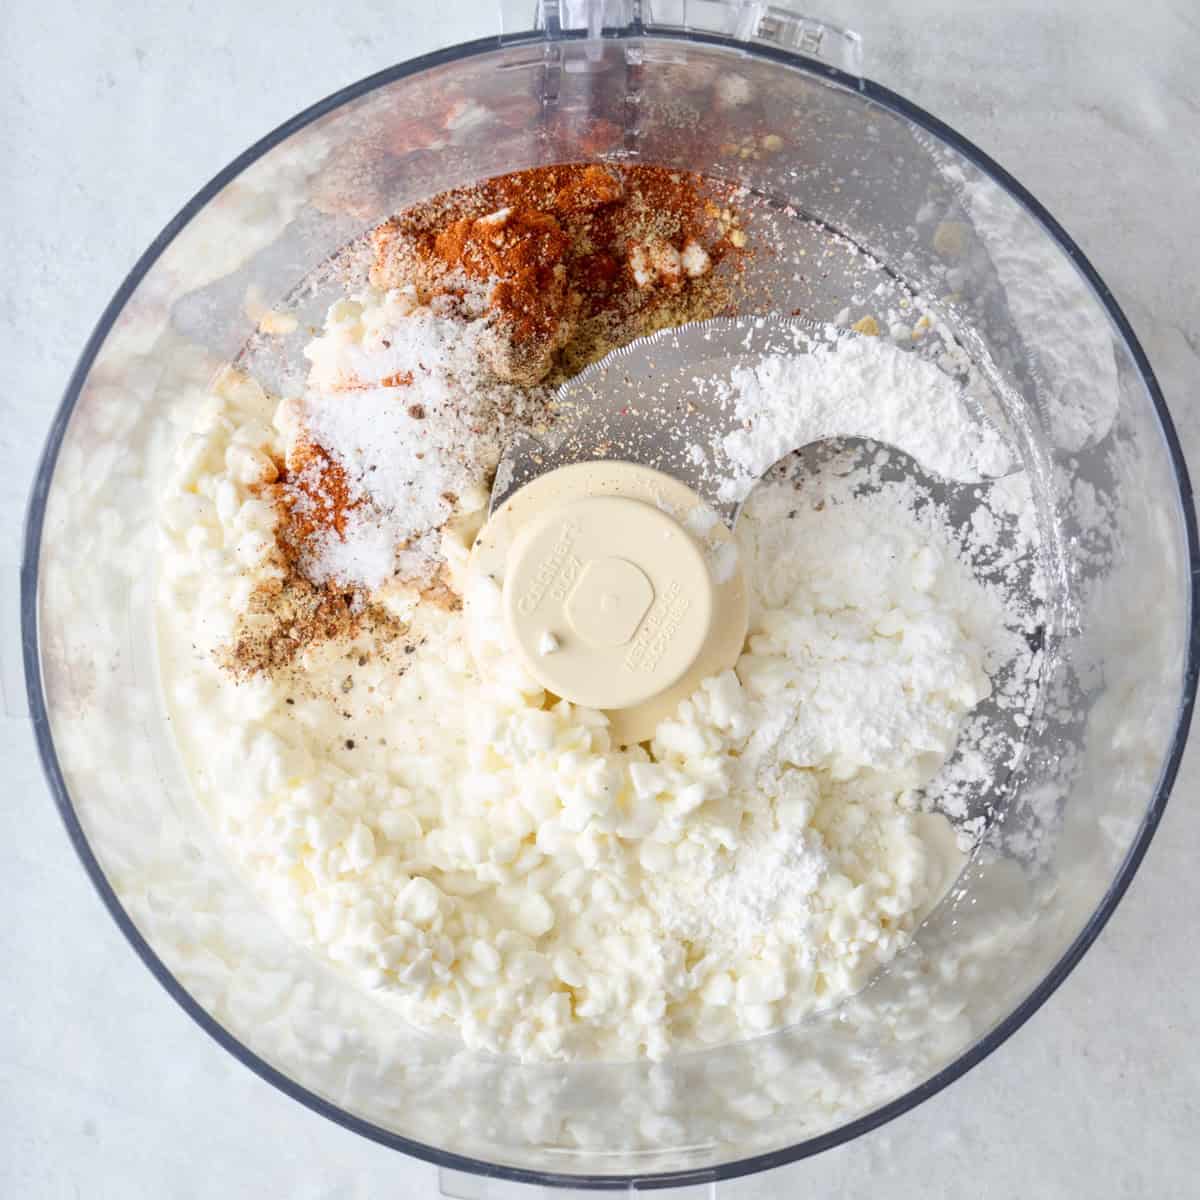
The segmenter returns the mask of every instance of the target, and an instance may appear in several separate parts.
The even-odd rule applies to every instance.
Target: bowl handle
[[[862,75],[862,39],[857,33],[804,15],[787,4],[768,3],[764,0],[531,0],[499,0],[502,39],[506,42],[539,39],[553,41],[583,33],[585,41],[608,37],[632,37],[659,32],[716,35],[747,43],[787,49],[859,79]]]

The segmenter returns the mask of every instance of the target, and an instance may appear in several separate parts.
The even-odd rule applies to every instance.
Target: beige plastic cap
[[[500,585],[506,635],[529,672],[548,691],[571,702],[606,711],[613,740],[622,745],[645,740],[706,677],[734,665],[745,641],[748,613],[747,595],[731,532],[690,488],[668,475],[634,463],[595,461],[552,470],[525,485],[498,508],[474,542],[470,568]]]
[[[519,532],[510,551],[503,590],[505,623],[530,672],[549,690],[574,702],[599,709],[622,709],[644,702],[677,682],[697,659],[708,637],[713,615],[713,585],[703,555],[686,530],[668,515],[642,501],[616,496],[593,496],[566,503],[540,515]]]

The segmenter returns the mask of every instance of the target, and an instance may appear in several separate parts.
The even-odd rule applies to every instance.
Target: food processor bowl
[[[765,4],[627,3],[542,4],[540,28],[446,49],[365,79],[292,119],[222,170],[155,239],[109,305],[82,356],[53,425],[32,496],[22,580],[27,687],[45,771],[74,843],[105,904],[152,972],[206,1031],[261,1076],[320,1113],[380,1142],[441,1164],[448,1192],[482,1196],[483,1176],[582,1187],[705,1183],[787,1162],[853,1138],[930,1096],[992,1051],[1045,1001],[1095,938],[1131,880],[1161,816],[1185,740],[1197,678],[1191,590],[1198,549],[1190,486],[1171,422],[1148,362],[1111,294],[1064,231],[1018,183],[950,128],[859,74],[856,38]],[[1033,487],[1042,535],[1047,620],[1037,635],[1039,705],[1015,758],[979,804],[981,836],[959,883],[894,962],[855,997],[790,1029],[661,1062],[524,1064],[480,1055],[399,1024],[387,1006],[288,938],[228,859],[184,777],[158,683],[153,603],[158,509],[165,471],[220,365],[236,359],[272,390],[294,385],[300,348],[340,285],[325,263],[352,239],[407,204],[490,175],[581,158],[659,164],[736,182],[779,218],[786,272],[766,257],[756,266],[772,288],[745,303],[832,322],[865,286],[906,289],[927,303],[993,386]],[[253,336],[263,311],[272,306],[295,314],[299,326],[272,358]]]

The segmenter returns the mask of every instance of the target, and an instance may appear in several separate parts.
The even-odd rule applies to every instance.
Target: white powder
[[[809,922],[810,905],[831,863],[818,834],[781,823],[769,811],[746,825],[736,851],[689,849],[681,867],[652,878],[648,886],[648,900],[665,933],[704,947],[708,952],[735,956],[748,953],[778,924],[784,924],[796,947],[795,953],[807,963],[813,958],[803,939]]]
[[[867,496],[854,494],[868,479],[860,473],[762,485],[753,493],[738,529],[744,557],[750,563],[753,604],[749,647],[736,666],[741,708],[717,680],[691,701],[695,719],[721,727],[738,751],[733,775],[740,808],[711,807],[696,814],[679,853],[649,883],[650,901],[663,927],[713,951],[739,954],[768,940],[789,945],[789,954],[818,964],[842,952],[813,935],[812,917],[827,905],[830,880],[858,875],[864,862],[889,871],[908,833],[898,797],[913,805],[916,792],[940,781],[967,714],[992,692],[987,672],[1021,660],[1025,644],[1006,629],[1002,597],[975,580],[931,518],[914,515],[910,488],[893,484]],[[1006,745],[996,744],[988,755],[970,750],[959,758],[951,777],[957,788],[987,784]],[[669,756],[674,733],[670,727],[660,732],[656,747]],[[926,802],[941,798],[935,787]]]
[[[991,690],[985,666],[989,631],[1003,629],[1003,611],[955,559],[949,547],[902,510],[896,488],[850,504],[843,489],[814,482],[800,493],[787,485],[764,486],[753,495],[746,537],[754,539],[755,597],[766,618],[764,636],[753,645],[741,672],[746,687],[770,702],[771,712],[755,737],[773,739],[772,752],[791,764],[822,769],[841,779],[865,767],[899,787],[915,787],[925,783],[924,755],[938,765],[953,747],[962,713],[986,698]],[[781,694],[776,665],[781,653],[806,668]]]
[[[720,485],[721,498],[730,501],[741,499],[765,471],[789,452],[817,440],[842,436],[866,437],[901,448],[929,470],[954,480],[1004,475],[1010,468],[1010,454],[1001,435],[974,410],[964,387],[933,364],[879,339],[844,335],[829,342],[815,341],[806,354],[768,356],[752,368],[736,367],[731,374],[735,418],[742,426],[725,436],[722,445],[732,467],[731,477]]]

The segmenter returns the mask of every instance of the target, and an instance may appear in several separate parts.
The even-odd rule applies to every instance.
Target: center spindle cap
[[[612,743],[622,747],[646,740],[706,678],[732,666],[741,652],[747,631],[748,597],[732,532],[693,490],[669,475],[638,463],[595,459],[546,471],[510,494],[474,538],[464,598],[471,649],[482,672],[503,680],[506,652],[550,695],[606,713]],[[505,653],[495,655],[497,622]]]
[[[636,499],[611,495],[586,497],[551,507],[522,528],[512,542],[502,593],[507,628],[528,669],[543,686],[572,702],[600,709],[623,709],[643,702],[673,686],[697,660],[709,636],[714,612],[714,584],[699,545],[676,520],[652,505]]]

